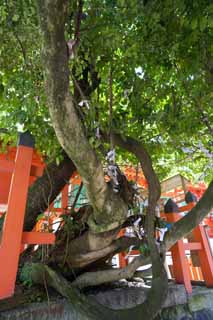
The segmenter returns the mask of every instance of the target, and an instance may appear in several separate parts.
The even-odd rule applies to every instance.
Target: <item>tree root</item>
[[[32,269],[31,276],[34,283],[44,285],[45,283],[49,286],[53,288],[69,301],[74,315],[73,319],[96,320],[102,319],[105,320],[109,319],[109,315],[110,309],[100,305],[90,298],[88,298],[80,293],[79,291],[72,287],[68,281],[63,277],[47,266],[42,264],[33,264]]]
[[[162,300],[162,297],[158,295],[162,288],[162,279],[155,279],[154,288],[155,286],[155,295],[150,296],[150,298],[140,305],[133,308],[126,309],[120,310],[113,310],[102,305],[101,305],[92,299],[82,294],[75,288],[63,277],[47,266],[42,264],[33,264],[31,276],[34,283],[41,284],[45,283],[49,286],[53,288],[69,301],[72,313],[73,320],[109,320],[107,319],[116,320],[127,320],[131,319],[138,320],[152,320],[154,316],[153,313],[156,303]],[[152,293],[150,289],[148,295]]]
[[[105,271],[87,272],[79,276],[76,280],[72,282],[72,285],[81,289],[90,286],[97,286],[101,284],[117,281],[123,279],[128,279],[133,277],[135,273],[136,270],[141,266],[147,265],[151,262],[150,257],[145,258],[141,256],[137,256],[127,267],[120,269],[114,269]]]

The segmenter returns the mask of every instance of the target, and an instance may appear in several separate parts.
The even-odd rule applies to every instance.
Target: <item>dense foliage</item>
[[[81,100],[89,99],[89,104],[80,107],[90,141],[94,145],[96,127],[109,127],[109,77],[112,73],[112,101],[113,105],[112,128],[118,132],[139,138],[145,142],[153,157],[155,165],[161,177],[179,171],[192,178],[210,179],[212,166],[212,122],[213,118],[212,105],[213,70],[213,6],[209,0],[196,1],[182,0],[174,2],[169,0],[163,1],[109,1],[84,1],[84,15],[81,23],[80,42],[75,59],[70,61],[70,71],[74,80],[86,77],[92,83],[95,72],[99,80],[98,88],[87,98],[87,93],[82,93]],[[58,146],[45,103],[41,62],[41,38],[34,0],[21,1],[4,0],[0,6],[1,27],[0,70],[0,127],[9,129],[8,137],[4,135],[4,139],[9,139],[16,134],[17,129],[25,130],[29,129],[36,137],[37,147],[53,157],[58,156]],[[75,0],[70,7],[70,14],[66,24],[67,40],[74,38],[77,4]],[[128,155],[122,153],[117,161],[128,161]]]

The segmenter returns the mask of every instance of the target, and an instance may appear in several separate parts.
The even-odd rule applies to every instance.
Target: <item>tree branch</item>
[[[113,310],[103,306],[99,304],[95,301],[79,293],[79,291],[74,287],[63,277],[47,266],[40,264],[33,264],[31,274],[33,282],[45,285],[44,284],[44,280],[50,286],[56,290],[63,296],[67,298],[72,307],[73,312],[83,319],[94,320],[100,320],[98,319],[107,320],[109,319],[114,320],[130,320],[128,319],[140,320],[142,316],[143,319],[152,320],[154,317],[150,317],[152,308],[153,308],[153,303],[155,303],[155,299],[152,303],[147,304],[147,302],[132,308],[121,310]],[[129,270],[131,265],[129,265]]]
[[[110,318],[111,312],[113,315],[113,311],[97,303],[84,295],[80,294],[78,290],[71,286],[69,282],[62,276],[58,274],[53,270],[47,266],[42,264],[37,263],[32,265],[31,275],[33,282],[39,284],[44,285],[44,281],[51,287],[58,291],[61,295],[67,299],[72,307],[70,312],[72,317],[73,314],[75,319],[78,315],[80,319],[96,320],[100,320],[98,319],[107,320]]]
[[[71,283],[71,285],[79,288],[79,289],[90,286],[95,286],[106,283],[117,281],[123,279],[128,279],[133,277],[136,270],[143,265],[146,265],[150,263],[150,258],[146,258],[139,256],[138,256],[129,264],[125,268],[100,271],[94,272],[87,272],[79,276],[76,280]]]
[[[27,63],[28,61],[27,60],[26,49],[25,49],[23,44],[15,30],[13,30],[14,37],[15,37],[20,47],[22,55],[23,55],[23,59],[26,66],[28,63]]]
[[[142,241],[137,238],[121,237],[111,243],[110,245],[103,248],[95,251],[91,251],[87,253],[78,253],[74,255],[72,255],[69,251],[70,257],[69,262],[70,260],[69,267],[72,268],[78,267],[83,267],[88,265],[96,261],[108,256],[110,254],[116,254],[120,252],[124,251],[130,247],[132,245],[139,245]]]
[[[127,150],[135,155],[140,162],[144,175],[148,183],[149,191],[149,200],[146,218],[145,227],[149,247],[153,273],[152,287],[148,294],[147,298],[145,302],[146,306],[144,310],[147,319],[153,319],[158,312],[161,308],[163,303],[167,297],[168,287],[167,275],[164,266],[164,262],[158,251],[155,241],[154,221],[155,219],[155,210],[158,200],[160,196],[160,183],[156,174],[153,168],[151,158],[146,150],[142,144],[136,140],[132,138],[128,137],[123,138],[118,134],[113,134],[113,139],[115,144]],[[109,142],[109,137],[103,134],[103,137]],[[162,250],[163,255],[164,257],[164,253]],[[141,309],[143,305],[142,303]],[[146,308],[148,305],[148,309]]]
[[[75,36],[74,39],[75,37],[77,44],[80,40],[80,29],[81,23],[83,12],[83,1],[81,0],[79,0],[78,7],[78,9],[76,21],[75,34]]]

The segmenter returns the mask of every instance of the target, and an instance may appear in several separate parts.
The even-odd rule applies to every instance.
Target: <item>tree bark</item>
[[[86,188],[88,197],[94,210],[89,219],[90,230],[95,233],[99,233],[105,231],[113,230],[121,226],[126,219],[127,213],[127,207],[123,200],[119,197],[106,185],[102,165],[93,149],[92,149],[86,136],[81,122],[75,109],[69,90],[69,75],[67,49],[64,33],[64,29],[67,12],[68,1],[64,0],[38,0],[39,13],[44,42],[44,64],[46,77],[48,105],[53,125],[58,139],[61,145],[68,155],[74,162]],[[153,319],[156,314],[160,309],[167,293],[167,279],[162,260],[158,253],[154,238],[154,229],[155,207],[160,194],[159,182],[152,166],[151,160],[145,149],[138,143],[132,139],[128,138],[125,144],[125,148],[136,155],[140,160],[145,175],[148,181],[149,187],[149,203],[147,216],[146,229],[153,268],[153,277],[152,288],[149,292],[147,299],[143,304],[132,309],[118,312],[111,312],[111,314],[116,315],[116,319],[129,319],[130,313],[132,318],[139,319],[142,315],[146,319]]]
[[[32,268],[31,276],[34,283],[41,284],[46,287],[47,285],[53,288],[69,301],[72,308],[72,316],[74,316],[74,319],[89,320],[100,320],[98,319],[108,320],[111,315],[111,310],[95,302],[94,300],[90,299],[83,295],[79,293],[79,291],[71,286],[70,284],[65,278],[58,274],[49,267],[42,264],[34,264]]]
[[[87,251],[83,250],[82,247],[84,244],[88,245],[88,239],[85,243],[80,237],[76,239],[81,246],[78,250],[73,253],[72,246],[72,242],[66,246],[68,248],[60,247],[53,249],[51,256],[52,257],[49,262],[53,262],[59,264],[63,263],[63,260],[68,265],[70,269],[77,269],[85,267],[104,258],[106,260],[109,255],[114,255],[117,253],[122,252],[128,249],[132,245],[140,245],[141,241],[136,238],[125,237],[121,237],[113,241],[109,236],[105,238],[109,245],[104,244],[104,237],[99,236],[102,241],[102,246],[99,240],[98,245],[95,250],[88,249]]]
[[[90,286],[97,286],[101,284],[117,281],[123,279],[129,279],[133,277],[135,273],[136,270],[140,267],[144,265],[147,265],[151,263],[151,261],[150,257],[147,257],[139,256],[135,258],[134,258],[131,263],[126,266],[125,268],[100,271],[92,272],[86,272],[76,278],[76,280],[72,282],[72,285],[81,289],[82,288]]]
[[[145,320],[152,320],[151,314],[146,308],[152,308],[152,304],[146,304],[139,305],[135,307],[123,310],[113,310],[106,307],[97,303],[96,301],[81,294],[79,292],[76,288],[72,287],[68,281],[50,268],[42,264],[34,264],[32,270],[32,280],[37,283],[50,286],[59,292],[63,297],[67,298],[70,304],[75,315],[74,319],[91,320],[106,320],[110,319],[115,320],[127,320],[131,319],[138,320],[144,319]]]
[[[51,0],[38,0],[38,5],[41,28],[43,35],[43,58],[46,78],[47,94],[47,100],[51,118],[58,139],[61,145],[68,155],[74,162],[86,188],[88,197],[94,210],[88,221],[90,228],[93,232],[102,232],[115,229],[123,223],[126,217],[127,211],[127,207],[120,197],[116,196],[111,189],[110,190],[105,182],[103,168],[96,154],[90,145],[84,131],[83,126],[74,106],[69,89],[69,73],[66,41],[64,35],[64,29],[67,13],[68,1]]]
[[[213,207],[213,182],[211,182],[208,188],[205,192],[203,196],[192,210],[184,217],[173,225],[169,232],[167,232],[163,242],[161,246],[163,247],[163,252],[168,251],[176,242],[178,240],[182,238],[196,227],[211,210]],[[88,285],[95,286],[97,281],[97,285],[111,281],[116,281],[121,279],[125,279],[133,276],[136,270],[141,266],[147,265],[151,263],[150,257],[143,257],[142,255],[137,257],[126,267],[120,270],[116,269],[107,271],[103,271],[93,272],[83,274],[76,279],[73,283],[73,285],[78,285],[84,287]]]
[[[167,275],[164,266],[164,252],[159,253],[155,240],[155,230],[154,226],[155,214],[155,210],[158,200],[160,196],[160,183],[156,174],[153,168],[151,158],[146,150],[142,144],[136,140],[132,138],[128,137],[123,138],[118,134],[113,134],[113,139],[114,143],[134,154],[140,162],[143,172],[148,183],[148,188],[149,192],[148,199],[148,206],[145,225],[145,230],[147,237],[149,247],[152,266],[153,275],[152,286],[149,292],[146,300],[141,306],[144,312],[145,318],[149,319],[153,319],[156,315],[161,309],[163,304],[167,296],[168,288],[168,284]],[[105,136],[108,140],[110,138]]]
[[[41,213],[45,211],[54,200],[66,184],[69,182],[70,178],[76,169],[72,161],[66,155],[59,165],[54,162],[50,163],[44,170],[43,175],[37,179],[29,189],[28,193],[26,209],[24,225],[24,231],[31,231],[35,224],[37,216]]]

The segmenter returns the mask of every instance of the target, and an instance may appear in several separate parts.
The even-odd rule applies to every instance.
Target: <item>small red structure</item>
[[[173,277],[175,278],[176,283],[184,284],[187,292],[191,294],[192,290],[191,280],[204,280],[207,287],[213,287],[213,258],[208,237],[213,237],[213,217],[212,213],[205,218],[203,223],[198,225],[192,232],[192,239],[181,239],[170,249],[173,265],[169,266]],[[206,189],[205,183],[200,183],[194,186],[186,179],[180,175],[177,175],[169,179],[165,180],[162,184],[163,197],[171,197],[176,200],[177,203],[182,203],[185,199],[186,193],[189,191],[196,195],[197,199],[201,197]],[[167,222],[173,223],[182,218],[181,214],[187,212],[193,208],[196,203],[195,202],[191,202],[186,205],[179,205],[178,213],[174,212],[165,213],[161,213],[163,219],[166,219]],[[119,266],[124,267],[128,265],[128,260],[125,253],[121,253],[119,256]],[[194,266],[192,262],[192,257],[194,252],[197,252],[199,260],[199,266]],[[134,250],[128,253],[130,256],[139,255],[139,251]],[[125,231],[122,230],[123,233],[118,234],[122,236]]]
[[[192,293],[192,289],[191,280],[204,280],[207,287],[213,287],[213,259],[210,246],[204,225],[200,224],[193,231],[193,241],[184,242],[184,239],[178,240],[176,244],[170,249],[173,264],[171,269],[173,277],[175,278],[176,283],[185,285],[186,290],[189,294]],[[168,222],[173,223],[181,219],[181,212],[186,212],[193,208],[196,203],[188,203],[190,204],[180,207],[179,208],[179,213],[174,213],[174,212],[163,214],[163,218],[164,216]],[[194,267],[191,260],[186,256],[186,251],[198,252],[200,267]],[[123,268],[128,265],[128,259],[126,259],[126,253],[119,253],[119,267]],[[129,253],[132,256],[140,254],[140,251],[134,250]],[[118,235],[121,236],[124,234],[124,230]]]
[[[213,287],[213,259],[208,239],[203,224],[199,224],[193,231],[193,242],[186,242],[182,239],[180,240],[170,249],[172,257],[173,265],[173,274],[177,283],[184,284],[187,292],[190,293],[192,292],[191,280],[192,278],[190,274],[190,266],[185,253],[186,250],[193,251],[197,251],[198,253],[201,271],[207,287]],[[173,223],[181,219],[180,213],[175,213],[171,212],[166,214],[167,221]],[[187,205],[179,208],[179,212],[185,212],[190,210],[196,203],[190,203]]]
[[[180,203],[184,201],[186,193],[189,192],[196,196],[197,200],[201,198],[205,191],[207,187],[205,183],[203,182],[199,182],[194,185],[188,180],[181,175],[179,174],[165,180],[161,183],[162,195],[164,197],[169,197],[173,199],[176,203]],[[206,216],[206,217],[203,222],[207,227],[208,236],[213,239],[213,211]]]
[[[35,175],[42,171],[32,164],[34,149],[34,141],[32,136],[28,133],[24,133],[20,135],[17,150],[16,148],[15,160],[11,150],[8,154],[8,158],[1,156],[0,163],[0,175],[2,191],[0,201],[7,204],[7,209],[1,237],[0,250],[1,271],[0,274],[0,300],[11,296],[14,292],[16,277],[20,252],[24,244],[52,244],[55,240],[54,234],[33,232],[23,232],[23,226],[27,195],[29,184],[35,179]]]

